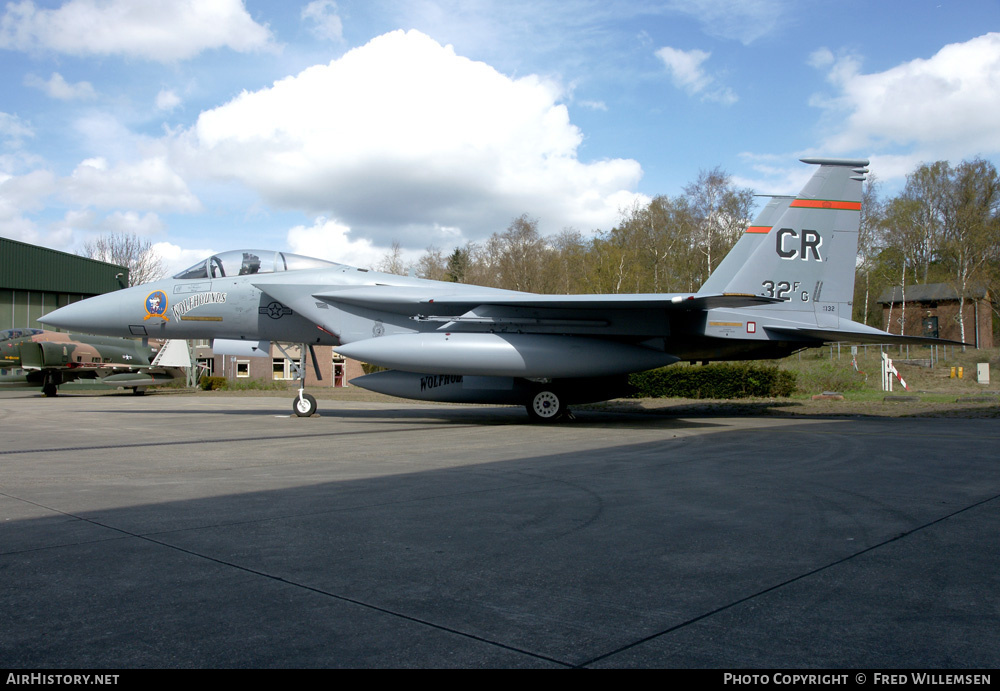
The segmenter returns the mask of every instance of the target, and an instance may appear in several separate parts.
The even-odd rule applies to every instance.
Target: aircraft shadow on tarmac
[[[0,523],[0,566],[10,587],[0,589],[0,610],[7,622],[0,652],[10,667],[537,667],[552,666],[867,667],[992,667],[1000,663],[1000,610],[991,604],[1000,556],[981,547],[995,529],[999,469],[988,457],[990,440],[945,464],[932,462],[934,441],[922,440],[923,456],[871,451],[863,444],[885,444],[880,420],[851,424],[810,421],[763,433],[754,427],[577,451],[478,461],[464,430],[436,432],[435,443],[414,449],[394,434],[372,443],[316,445],[287,438],[237,440],[216,466],[213,447],[179,452],[189,463],[160,468],[151,455],[84,448],[73,459],[79,479],[49,477],[41,493],[36,483],[4,488],[9,515],[39,516]],[[495,450],[486,429],[478,453],[507,453],[498,434]],[[63,460],[56,455],[31,454],[31,468]],[[87,497],[105,502],[110,508],[86,509]],[[925,423],[910,421],[907,434],[919,436]],[[273,467],[246,460],[276,459]]]
[[[380,404],[372,408],[338,408],[328,405],[319,413],[310,418],[293,419],[294,431],[310,431],[310,426],[338,420],[365,421],[382,424],[411,424],[418,421],[427,425],[522,426],[543,429],[571,428],[575,426],[594,427],[678,428],[713,427],[718,423],[690,418],[704,418],[721,417],[722,413],[682,413],[655,410],[645,411],[586,409],[573,410],[572,419],[550,424],[534,424],[525,416],[523,408],[518,406],[484,407],[480,405],[431,405],[396,408],[389,404]],[[221,407],[211,413],[225,416],[296,417],[285,412],[283,402],[270,411],[257,408]],[[164,410],[132,406],[127,409],[105,409],[97,411],[111,415],[142,415],[161,416]],[[749,416],[766,415],[770,405],[749,405],[741,412],[729,412],[726,416]],[[169,411],[171,415],[205,415],[205,408],[191,409],[179,408]]]

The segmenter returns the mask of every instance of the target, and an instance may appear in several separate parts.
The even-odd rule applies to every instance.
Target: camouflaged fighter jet
[[[9,384],[40,385],[45,396],[56,396],[58,385],[79,379],[94,379],[110,386],[130,388],[137,394],[142,394],[149,385],[163,383],[183,375],[180,368],[190,366],[190,361],[185,344],[180,341],[167,343],[160,349],[152,348],[130,339],[63,333],[33,328],[0,330],[0,381]]]
[[[43,323],[113,335],[164,338],[214,338],[217,352],[249,346],[267,352],[268,341],[333,345],[341,355],[390,368],[352,380],[355,385],[396,396],[435,401],[524,404],[532,420],[549,421],[564,417],[567,404],[612,399],[626,388],[626,374],[679,362],[776,358],[829,342],[928,343],[934,339],[896,336],[851,320],[862,187],[868,161],[814,158],[801,160],[819,167],[798,196],[773,198],[697,294],[544,295],[479,287],[380,273],[280,252],[248,250],[215,255],[169,279],[77,302],[43,317]],[[292,408],[300,417],[314,414],[316,400],[300,389]]]

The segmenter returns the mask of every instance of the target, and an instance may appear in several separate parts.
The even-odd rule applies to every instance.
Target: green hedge
[[[256,390],[286,390],[288,387],[284,381],[278,381],[264,380],[257,378],[241,378],[234,380],[219,376],[203,376],[199,382],[200,389],[208,391],[214,390],[233,391]]]
[[[726,399],[756,397],[787,397],[796,390],[796,374],[774,366],[755,363],[719,363],[702,366],[677,365],[629,375],[629,383],[638,389],[634,397],[664,398],[669,397]]]
[[[212,390],[217,390],[226,389],[227,381],[225,377],[217,376],[202,376],[199,382],[199,387],[203,390],[209,391]]]

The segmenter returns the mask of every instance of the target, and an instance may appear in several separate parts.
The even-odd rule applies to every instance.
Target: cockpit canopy
[[[336,263],[300,255],[270,250],[234,250],[214,255],[177,274],[172,278],[181,279],[216,278],[299,270],[306,269],[331,268],[341,265]]]
[[[20,338],[28,337],[35,335],[42,334],[44,330],[36,328],[14,328],[0,331],[0,341],[5,341]]]

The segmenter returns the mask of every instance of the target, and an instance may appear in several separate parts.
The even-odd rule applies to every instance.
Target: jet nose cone
[[[127,326],[121,318],[121,298],[115,293],[90,298],[65,306],[43,316],[37,320],[46,325],[69,331],[81,331],[87,333],[110,335],[129,335]]]

